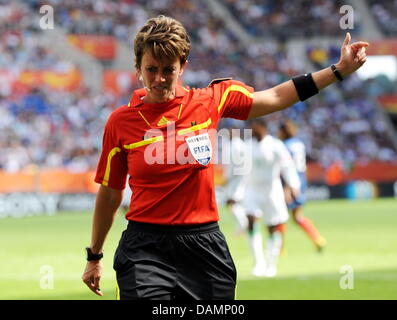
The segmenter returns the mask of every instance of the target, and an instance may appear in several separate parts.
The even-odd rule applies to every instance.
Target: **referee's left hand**
[[[97,260],[99,261],[88,261],[84,272],[82,278],[83,282],[88,286],[91,291],[100,296],[104,296],[101,290],[100,289],[100,280],[102,276],[103,265],[101,260]]]
[[[342,45],[341,50],[341,54],[340,59],[336,66],[338,70],[342,75],[344,77],[354,72],[362,66],[365,62],[367,58],[366,53],[366,49],[369,45],[369,42],[360,41],[350,44],[351,38],[350,33],[346,33],[346,36]]]

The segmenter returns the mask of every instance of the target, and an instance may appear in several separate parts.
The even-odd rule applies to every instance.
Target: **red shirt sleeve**
[[[94,181],[105,186],[115,189],[121,190],[125,188],[126,184],[126,179],[128,171],[127,157],[117,133],[117,116],[115,111],[109,118],[105,126],[102,145],[102,151],[97,168],[96,175]]]
[[[214,99],[217,106],[220,117],[227,118],[233,118],[241,120],[246,120],[250,112],[252,106],[254,89],[250,87],[239,81],[233,80],[229,80],[216,83],[212,85],[214,92]]]

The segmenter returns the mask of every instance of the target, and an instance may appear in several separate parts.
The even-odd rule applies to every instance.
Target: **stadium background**
[[[280,260],[280,275],[274,279],[255,279],[250,275],[251,261],[247,239],[234,235],[234,222],[229,212],[223,207],[222,196],[223,173],[221,164],[216,169],[222,228],[228,239],[239,273],[237,299],[397,299],[396,221],[397,171],[397,103],[396,71],[397,42],[397,1],[324,1],[210,0],[108,1],[78,0],[64,1],[0,1],[0,241],[1,245],[0,299],[96,299],[79,280],[85,264],[83,248],[89,243],[92,211],[97,186],[92,181],[99,154],[104,124],[112,110],[129,101],[132,91],[140,86],[133,71],[133,36],[148,18],[161,13],[178,19],[185,25],[193,41],[189,65],[183,77],[184,85],[203,88],[214,78],[229,76],[242,81],[260,90],[273,86],[297,74],[317,70],[338,61],[340,44],[348,30],[354,40],[364,39],[370,42],[369,57],[392,56],[391,63],[386,66],[391,75],[379,74],[369,77],[363,72],[330,87],[309,101],[298,103],[290,109],[268,116],[271,133],[275,133],[279,121],[285,117],[293,118],[300,128],[299,135],[305,142],[308,152],[309,201],[305,213],[314,220],[329,242],[326,251],[320,256],[315,253],[308,240],[292,225],[287,228],[287,255]],[[105,298],[114,299],[115,278],[111,267],[113,253],[125,224],[121,211],[106,244],[105,275],[103,282]],[[342,30],[340,8],[347,3],[354,9],[354,28]],[[44,4],[53,8],[54,25],[52,29],[43,29],[43,21],[48,11],[39,12]],[[350,267],[354,275],[354,287],[344,287],[343,281]],[[243,122],[224,119],[219,127],[246,126]],[[386,64],[378,61],[379,70]],[[371,58],[362,69],[368,69]]]

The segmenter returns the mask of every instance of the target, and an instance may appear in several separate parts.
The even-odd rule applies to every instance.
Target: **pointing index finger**
[[[350,42],[351,38],[351,36],[349,32],[347,32],[346,35],[345,40],[344,38],[343,46],[347,46]]]

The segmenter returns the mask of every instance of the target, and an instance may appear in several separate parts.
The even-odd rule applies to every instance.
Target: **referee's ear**
[[[180,68],[179,76],[183,76],[182,75],[185,69],[188,65],[188,60],[186,60],[183,64],[182,66],[181,64],[181,70]]]

